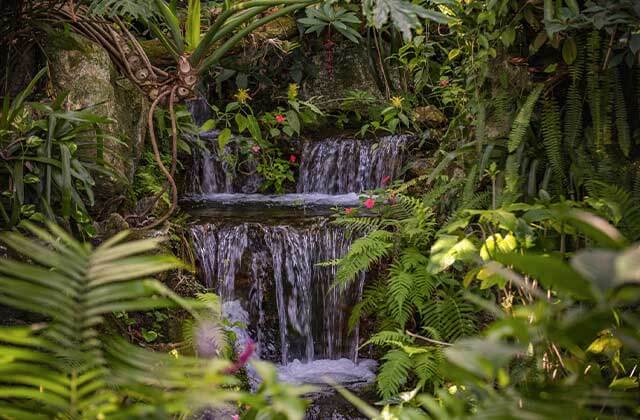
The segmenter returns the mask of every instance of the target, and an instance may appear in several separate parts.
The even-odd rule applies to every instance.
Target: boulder
[[[426,125],[428,127],[439,127],[443,126],[447,124],[448,120],[445,114],[439,109],[432,105],[425,106],[415,107],[413,116],[415,121],[420,124]]]
[[[331,69],[327,64],[328,58],[326,49],[320,49],[309,59],[317,73],[303,82],[301,92],[301,97],[306,100],[315,97],[321,97],[319,101],[322,109],[329,111],[339,110],[342,106],[341,101],[349,91],[364,91],[374,98],[382,102],[384,98],[377,86],[369,65],[369,58],[366,50],[363,46],[341,41],[333,46],[333,65]]]
[[[144,94],[135,87],[130,81],[119,74],[113,65],[106,50],[87,39],[74,35],[75,42],[65,47],[51,39],[47,45],[51,83],[54,92],[57,96],[67,91],[67,108],[72,109],[79,109],[92,106],[95,114],[111,118],[115,122],[102,128],[108,134],[120,140],[104,139],[104,160],[121,176],[117,178],[100,179],[95,189],[98,199],[104,199],[125,192],[128,183],[132,181],[137,161],[142,153],[146,132],[146,118],[149,105]],[[87,156],[96,156],[98,149],[94,144],[80,150]]]

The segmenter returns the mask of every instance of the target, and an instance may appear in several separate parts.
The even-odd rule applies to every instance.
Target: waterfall
[[[392,181],[402,177],[402,168],[406,155],[406,149],[411,137],[400,135],[382,137],[377,141],[359,139],[335,138],[304,142],[301,156],[300,173],[296,188],[298,193],[311,193],[336,194],[357,193],[383,186],[386,180]],[[238,148],[234,142],[227,144],[221,154],[217,142],[218,131],[200,133],[200,137],[206,146],[207,150],[194,152],[193,165],[190,170],[191,192],[195,194],[240,193],[256,193],[259,189],[262,179],[256,172],[257,161],[251,157],[237,164]]]
[[[189,171],[190,187],[191,192],[197,194],[226,193],[243,193],[248,194],[257,192],[262,182],[262,178],[256,173],[257,160],[250,158],[238,163],[237,158],[239,152],[237,143],[231,142],[226,145],[221,154],[218,144],[218,131],[214,130],[200,133],[199,138],[204,144],[205,150],[194,149],[193,156],[193,163]]]
[[[338,258],[346,253],[351,242],[340,229],[321,219],[314,223],[298,227],[283,225],[270,226],[256,223],[222,224],[206,224],[194,226],[191,233],[205,285],[216,290],[225,302],[238,301],[248,310],[250,330],[257,343],[259,357],[285,364],[298,358],[307,362],[320,358],[336,359],[345,357],[356,360],[359,332],[356,327],[350,334],[348,327],[349,310],[361,296],[364,280],[363,275],[346,290],[331,287],[335,276],[335,267],[316,265],[321,262]]]
[[[298,193],[309,193],[314,192],[332,194],[342,194],[352,192],[359,192],[380,187],[387,180],[392,181],[401,176],[401,171],[405,156],[405,150],[410,137],[402,135],[381,137],[378,142],[354,139],[331,138],[318,141],[309,141],[304,144],[301,160],[300,173],[297,188]]]

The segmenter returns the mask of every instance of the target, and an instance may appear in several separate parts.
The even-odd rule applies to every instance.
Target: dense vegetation
[[[218,146],[231,168],[241,170],[251,161],[263,180],[262,191],[290,192],[299,162],[295,138],[318,127],[335,126],[364,136],[406,132],[416,137],[415,155],[428,157],[428,171],[407,168],[408,182],[394,181],[362,198],[366,212],[350,208],[337,213],[334,222],[359,235],[346,257],[325,263],[337,265],[336,287],[347,287],[363,270],[372,273],[349,323],[368,322],[374,330],[363,345],[381,357],[376,382],[380,410],[341,390],[367,417],[392,419],[509,418],[636,418],[639,414],[640,321],[638,317],[640,262],[640,4],[632,0],[374,0],[356,1],[256,0],[237,2],[90,0],[41,2],[15,1],[3,6],[1,31],[6,51],[2,109],[0,115],[0,218],[4,243],[31,261],[0,260],[0,303],[36,315],[34,325],[4,327],[0,333],[0,418],[184,417],[227,401],[239,404],[243,418],[302,418],[305,405],[298,397],[307,390],[278,384],[272,366],[257,364],[264,383],[257,394],[246,393],[240,378],[246,360],[235,360],[226,342],[232,340],[216,324],[213,351],[199,354],[193,338],[171,354],[150,351],[123,340],[115,314],[178,308],[196,336],[204,312],[220,315],[216,296],[186,299],[151,277],[168,269],[186,269],[176,258],[142,255],[156,248],[156,238],[123,243],[124,233],[93,247],[77,240],[94,238],[102,221],[93,190],[102,178],[122,178],[104,156],[110,121],[90,108],[73,109],[62,95],[46,95],[46,58],[17,92],[15,88],[20,49],[38,44],[43,33],[68,47],[82,35],[107,48],[116,69],[149,97],[147,124],[150,142],[120,210],[133,227],[150,228],[169,220],[172,250],[191,261],[180,232],[177,179],[192,149],[202,147],[197,132],[219,128]],[[304,53],[319,47],[331,76],[337,48],[353,45],[366,51],[378,95],[362,90],[343,91],[334,103],[300,95],[300,84],[310,76]],[[198,128],[183,103],[205,86],[215,86],[214,117]],[[271,21],[293,14],[300,35],[295,42],[250,37]],[[252,42],[254,54],[240,48]],[[147,208],[135,208],[147,196]],[[152,55],[151,43],[162,51]]]

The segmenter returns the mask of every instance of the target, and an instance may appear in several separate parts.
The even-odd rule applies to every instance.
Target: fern
[[[476,323],[476,309],[470,303],[465,300],[461,291],[450,293],[440,290],[436,299],[427,306],[422,313],[424,326],[438,332],[445,341],[452,342],[462,337],[470,335],[476,332],[477,328]]]
[[[477,187],[477,183],[476,179],[478,175],[478,165],[474,164],[467,176],[466,182],[465,182],[462,194],[460,207],[467,207],[466,203],[470,202],[473,198],[475,191]]]
[[[368,269],[390,253],[393,246],[393,235],[389,232],[382,230],[376,230],[361,238],[354,241],[347,255],[337,262],[338,269],[336,275],[336,285],[345,287],[360,273]]]
[[[407,383],[409,374],[412,364],[411,358],[408,354],[401,350],[391,350],[382,357],[383,362],[380,368],[377,378],[377,385],[378,391],[383,398],[390,398],[398,393],[403,385]]]
[[[588,62],[587,81],[587,91],[596,144],[600,148],[602,145],[602,106],[601,101],[602,95],[600,83],[600,58],[601,40],[599,31],[593,31],[589,38],[587,53]]]
[[[560,180],[563,185],[566,185],[566,180],[564,170],[562,143],[562,134],[561,130],[559,109],[555,98],[547,98],[544,103],[542,118],[542,126],[543,142],[549,164],[555,176]]]
[[[413,344],[413,339],[401,330],[385,330],[377,333],[372,336],[365,344],[366,345],[371,344],[384,347],[387,346],[395,346],[405,344]]]
[[[566,108],[564,122],[564,133],[567,145],[570,151],[574,148],[582,132],[583,118],[583,104],[584,100],[583,95],[582,81],[584,76],[585,58],[585,48],[579,43],[577,59],[570,67],[571,84],[567,93]]]
[[[616,226],[620,228],[625,236],[634,241],[640,239],[640,204],[633,196],[630,192],[620,187],[607,184],[603,182],[593,181],[586,186],[593,197],[600,200],[606,204],[610,212],[610,217]]]
[[[519,111],[514,121],[508,140],[508,150],[510,154],[516,151],[522,142],[529,127],[531,118],[534,108],[543,89],[544,85],[537,85],[527,98],[524,104]]]
[[[615,117],[617,140],[619,146],[624,156],[629,157],[631,149],[631,135],[628,120],[627,108],[621,81],[619,75],[614,74],[615,100]]]
[[[425,351],[412,356],[413,370],[420,381],[424,384],[429,382],[433,382],[442,376],[442,368],[444,360],[444,355],[440,347],[432,347],[424,348]]]

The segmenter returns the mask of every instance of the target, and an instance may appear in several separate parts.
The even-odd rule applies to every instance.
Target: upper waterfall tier
[[[296,191],[303,194],[317,193],[335,195],[362,192],[380,187],[402,176],[402,168],[407,154],[406,150],[411,138],[403,135],[384,136],[376,140],[345,138],[328,138],[320,140],[310,140],[303,142]],[[257,160],[254,156],[244,159],[238,159],[238,146],[233,142],[226,144],[223,154],[218,149],[217,132],[213,131],[199,134],[208,146],[208,150],[195,155],[190,174],[191,192],[196,195],[241,193],[250,194],[259,192],[262,179],[256,172]]]
[[[409,137],[400,135],[382,137],[377,142],[357,139],[330,138],[318,141],[309,141],[304,143],[301,159],[300,174],[297,184],[297,192],[302,193],[316,193],[335,194],[356,193],[380,187],[401,176],[401,172],[405,157],[405,151]]]

